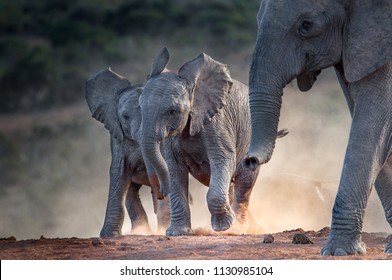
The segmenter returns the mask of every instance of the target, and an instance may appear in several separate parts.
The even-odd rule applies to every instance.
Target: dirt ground
[[[202,230],[196,230],[195,236],[170,237],[154,235],[149,236],[137,235],[129,235],[113,238],[58,238],[51,239],[43,237],[35,240],[13,240],[13,237],[0,239],[0,260],[24,260],[37,259],[41,260],[68,259],[72,260],[87,259],[97,260],[102,259],[110,260],[115,259],[162,260],[166,259],[173,260],[179,259],[186,260],[239,260],[243,259],[286,260],[291,259],[300,260],[331,259],[392,260],[392,255],[383,253],[387,239],[387,235],[382,233],[363,233],[363,240],[367,245],[367,254],[338,257],[320,257],[320,250],[328,235],[330,228],[324,228],[318,231],[304,231],[300,229],[281,232],[272,234],[273,238],[273,243],[262,243],[266,235],[221,235],[209,233]],[[298,232],[306,235],[312,243],[308,244],[293,244],[293,238]]]

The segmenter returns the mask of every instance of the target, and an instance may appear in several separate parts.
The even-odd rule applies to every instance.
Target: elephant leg
[[[250,217],[248,208],[251,194],[254,185],[257,179],[260,167],[257,167],[256,170],[251,170],[246,168],[245,169],[241,163],[237,168],[237,174],[235,178],[234,193],[233,209],[236,216],[236,220],[239,224],[243,224],[247,223]]]
[[[129,216],[131,220],[132,228],[132,233],[150,233],[151,231],[148,221],[148,218],[139,196],[139,191],[142,185],[132,182],[128,190],[125,203]]]
[[[371,189],[371,187],[375,181],[375,177],[372,173],[378,166],[371,162],[372,158],[368,156],[360,158],[364,156],[360,149],[349,145],[347,150],[341,179],[338,191],[333,208],[331,230],[330,234],[321,252],[323,256],[334,255],[339,256],[358,253],[362,254],[366,254],[366,247],[361,238],[361,234],[363,222],[364,212]]]
[[[169,226],[170,222],[170,197],[166,197],[162,200],[158,200],[157,203],[157,216],[158,232],[160,233],[164,233]]]
[[[224,160],[220,160],[218,164],[211,163],[211,173],[209,189],[207,193],[207,202],[209,210],[211,214],[211,224],[212,228],[216,231],[226,231],[231,227],[235,220],[235,215],[233,211],[230,206],[230,199],[229,190],[231,183],[231,178],[233,174],[232,168],[223,164],[227,162]]]
[[[375,187],[378,195],[381,201],[385,214],[387,222],[388,222],[392,228],[392,155],[390,155],[386,164],[382,169],[376,180]],[[392,238],[388,243],[385,249],[385,253],[392,254]]]
[[[190,211],[189,204],[189,182],[188,171],[185,165],[181,164],[173,165],[173,163],[168,160],[168,164],[170,172],[170,189],[169,193],[170,203],[170,226],[166,231],[166,235],[171,236],[192,235]]]
[[[100,237],[109,237],[121,235],[121,230],[123,223],[125,214],[123,205],[126,193],[130,184],[129,176],[126,176],[125,172],[127,171],[126,164],[124,158],[113,156],[110,169],[110,179],[109,192],[104,224],[102,228],[100,233]]]
[[[360,253],[365,255],[366,247],[361,238],[364,212],[371,190],[382,168],[386,164],[390,149],[390,138],[392,134],[390,119],[392,118],[391,97],[388,83],[385,83],[385,75],[389,71],[387,66],[373,74],[371,78],[362,80],[349,86],[350,95],[353,99],[352,122],[349,140],[344,161],[340,184],[333,208],[331,230],[330,234],[321,252],[322,255],[343,255]]]

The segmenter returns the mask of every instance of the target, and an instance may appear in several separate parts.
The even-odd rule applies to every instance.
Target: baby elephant
[[[124,218],[124,201],[131,220],[133,232],[141,232],[150,231],[147,215],[142,205],[139,195],[139,191],[142,185],[151,186],[138,142],[141,116],[138,100],[143,88],[139,86],[132,85],[127,79],[115,73],[110,68],[100,72],[86,82],[86,100],[93,117],[104,124],[105,128],[109,130],[111,137],[111,151],[112,157],[110,169],[110,182],[108,199],[104,224],[100,233],[100,237],[120,236]],[[156,201],[160,195],[158,182],[152,188],[152,195],[154,210],[158,217],[158,229],[166,229],[169,222],[169,208],[165,201]]]
[[[211,217],[212,228],[217,231],[224,231],[230,228],[236,217],[240,222],[246,219],[250,195],[258,174],[258,169],[250,170],[242,167],[241,162],[248,149],[250,138],[250,116],[248,98],[248,87],[238,81],[231,79],[227,66],[214,60],[204,53],[183,65],[177,73],[166,70],[169,59],[169,52],[165,47],[153,61],[152,70],[139,99],[142,117],[141,124],[141,147],[144,160],[154,168],[159,179],[161,190],[164,195],[170,194],[171,220],[166,235],[185,235],[192,234],[189,204],[188,201],[189,173],[209,188],[207,195],[207,202]],[[230,195],[232,186],[235,199]]]

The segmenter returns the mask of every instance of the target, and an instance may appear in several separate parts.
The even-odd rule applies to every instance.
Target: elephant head
[[[119,141],[124,141],[124,136],[133,140],[137,140],[138,136],[138,132],[140,125],[140,110],[138,100],[143,88],[138,86],[134,86],[125,78],[114,72],[110,68],[100,72],[86,82],[86,100],[93,117],[104,124],[105,128],[109,130],[110,134]]]
[[[283,89],[292,79],[297,78],[298,87],[302,92],[310,89],[322,69],[331,66],[341,66],[343,70],[343,79],[350,83],[360,80],[388,62],[392,56],[392,26],[390,17],[392,13],[390,0],[369,1],[365,0],[322,0],[318,1],[308,0],[262,0],[257,17],[258,30],[257,39],[249,75],[249,88],[252,132],[250,148],[244,163],[248,168],[254,169],[259,164],[267,162],[270,158],[274,149],[282,99]]]
[[[104,124],[105,128],[108,129],[112,137],[116,141],[121,142],[129,140],[136,141],[139,145],[140,141],[140,135],[139,130],[141,122],[141,113],[139,103],[139,98],[142,92],[143,87],[139,85],[133,85],[125,78],[114,72],[110,68],[100,72],[86,82],[86,100],[93,117]],[[163,198],[159,191],[159,183],[153,168],[145,163],[150,182],[157,198]]]
[[[226,65],[219,63],[203,53],[194,59],[184,64],[177,73],[171,72],[166,69],[169,59],[169,52],[165,47],[154,59],[151,72],[140,97],[140,104],[142,115],[141,129],[142,133],[142,146],[143,158],[151,164],[159,178],[162,194],[168,194],[169,178],[169,173],[167,165],[163,158],[160,143],[165,139],[182,134],[193,136],[199,133],[207,122],[224,106],[226,95],[230,90],[232,82]]]

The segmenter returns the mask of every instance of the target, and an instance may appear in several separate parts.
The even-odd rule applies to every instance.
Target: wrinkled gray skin
[[[142,185],[151,186],[138,142],[141,117],[139,104],[138,100],[143,88],[139,86],[134,86],[127,80],[109,69],[100,72],[86,82],[86,100],[94,118],[103,123],[111,135],[111,149],[112,159],[110,169],[110,182],[108,199],[104,224],[100,233],[100,237],[120,236],[124,218],[124,202],[132,223],[132,232],[151,232],[148,219],[139,196],[139,191]],[[158,229],[167,229],[169,222],[169,208],[166,200],[158,202],[157,197],[163,198],[159,192],[159,184],[155,184],[152,188],[152,195],[154,211],[158,216]]]
[[[239,222],[245,221],[248,215],[249,198],[259,170],[245,170],[240,163],[248,148],[250,139],[250,120],[247,87],[238,81],[232,80],[226,66],[203,54],[183,65],[178,73],[170,72],[165,68],[169,59],[168,49],[164,48],[153,61],[152,71],[140,98],[140,105],[142,114],[141,133],[143,159],[153,167],[158,176],[162,192],[166,197],[170,192],[171,222],[166,234],[172,236],[192,234],[189,204],[188,201],[189,173],[209,188],[207,195],[207,202],[211,217],[212,228],[217,231],[224,231],[230,228],[235,219],[235,213]],[[234,201],[229,193],[233,186]]]
[[[369,1],[365,0],[295,0],[266,0],[261,2],[257,18],[258,29],[257,40],[250,69],[249,86],[252,133],[250,149],[243,165],[252,170],[260,164],[268,162],[273,152],[279,119],[283,90],[287,83],[296,78],[300,90],[305,91],[311,88],[320,70],[330,66],[334,66],[349,107],[352,118],[351,130],[339,187],[333,210],[331,233],[321,252],[322,255],[342,255],[366,252],[366,248],[361,239],[361,235],[364,212],[371,189],[374,184],[384,209],[387,221],[392,227],[392,62],[392,2],[388,0]],[[390,241],[384,252],[392,253],[392,245]]]

